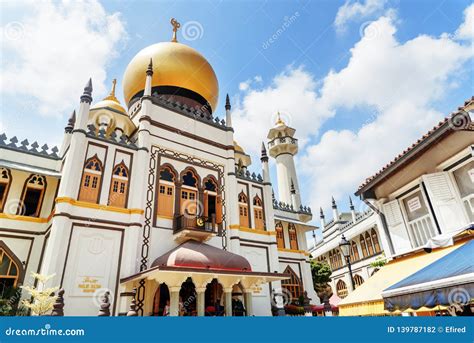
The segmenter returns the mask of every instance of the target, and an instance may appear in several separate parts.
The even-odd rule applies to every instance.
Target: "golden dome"
[[[242,147],[234,140],[233,142],[234,144],[234,148],[235,152],[245,153]]]
[[[175,87],[191,91],[197,94],[210,104],[213,112],[216,107],[218,99],[218,82],[213,69],[206,59],[198,52],[189,46],[176,42],[161,42],[145,48],[138,53],[131,61],[127,67],[123,79],[123,86],[125,103],[129,104],[130,100],[138,93],[144,90],[146,75],[146,70],[150,60],[152,58],[153,68],[152,87],[161,86],[168,86]]]
[[[114,78],[110,94],[102,100],[98,102],[90,107],[89,121],[96,127],[100,127],[101,123],[107,123],[107,134],[109,134],[113,131],[118,128],[128,137],[134,132],[136,128],[126,111],[115,96],[116,81]]]
[[[233,142],[234,144],[234,157],[236,161],[236,164],[238,164],[240,160],[241,165],[247,167],[251,164],[251,157],[247,154],[245,152],[241,146],[234,140]]]
[[[90,107],[91,110],[96,109],[107,107],[111,108],[124,114],[127,115],[126,111],[121,105],[119,101],[116,97],[115,94],[116,80],[115,78],[112,82],[112,88],[110,94],[101,101],[95,104]]]

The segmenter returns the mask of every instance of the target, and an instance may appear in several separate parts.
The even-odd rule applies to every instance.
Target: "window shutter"
[[[208,217],[208,194],[206,191],[204,194],[204,216],[207,217]]]
[[[217,195],[216,200],[216,223],[220,224],[223,221],[222,216],[222,199],[221,195]]]
[[[458,200],[455,191],[454,186],[447,172],[440,172],[431,174],[423,175],[422,179],[424,183],[430,200],[433,207],[433,210],[440,227],[442,233],[450,232],[458,229],[467,224],[468,220],[465,216],[461,204]]]
[[[389,231],[394,247],[396,253],[400,253],[407,250],[411,250],[411,245],[410,240],[407,229],[404,222],[402,213],[399,205],[398,200],[394,200],[382,205],[382,209],[384,214],[386,218]]]

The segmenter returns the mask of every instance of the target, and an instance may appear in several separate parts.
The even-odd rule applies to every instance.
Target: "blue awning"
[[[439,305],[446,306],[456,303],[461,304],[468,304],[474,297],[474,240],[470,240],[452,252],[406,278],[384,290],[382,294],[385,309],[391,311],[399,310],[403,311],[410,308],[415,310],[424,307],[433,308]]]

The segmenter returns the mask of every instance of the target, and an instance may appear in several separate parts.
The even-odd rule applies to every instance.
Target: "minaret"
[[[334,197],[332,197],[332,207],[333,217],[333,221],[335,222],[339,220],[339,213],[337,207],[337,205],[335,201]]]
[[[269,153],[271,157],[275,158],[276,162],[279,199],[278,200],[288,204],[292,204],[291,183],[292,179],[295,191],[295,200],[298,205],[296,209],[297,211],[301,203],[301,202],[297,176],[295,167],[294,158],[298,151],[298,143],[296,138],[294,138],[295,130],[284,123],[279,113],[274,127],[270,129],[267,137],[269,140]]]
[[[226,123],[227,127],[232,127],[231,109],[230,98],[229,100],[229,96],[227,93],[226,98],[225,108],[226,114]]]
[[[352,199],[349,195],[350,212],[351,210],[352,220],[354,224],[356,221],[356,215],[355,208],[352,201]]]
[[[320,212],[321,228],[323,232],[325,229],[326,222],[325,221],[325,217],[322,207],[320,207]]]
[[[269,167],[268,162],[268,157],[266,149],[264,142],[262,142],[261,153],[262,173],[263,181],[266,183],[270,183]]]
[[[91,78],[90,78],[84,89],[84,91],[80,99],[80,105],[78,113],[76,122],[74,127],[75,131],[78,130],[86,130],[89,116],[89,112],[90,106],[92,102],[92,82]]]
[[[89,79],[80,98],[80,105],[75,117],[74,112],[65,130],[67,135],[71,135],[69,146],[61,172],[62,176],[57,194],[57,198],[66,198],[76,200],[78,195],[81,181],[82,169],[82,164],[86,154],[87,146],[86,127],[89,117],[89,111],[92,100],[92,81]],[[56,274],[56,276],[48,281],[46,287],[51,287],[60,283],[67,254],[67,250],[66,243],[71,232],[71,219],[65,216],[55,216],[51,219],[50,233],[47,245],[44,252],[44,258],[40,273],[46,275]],[[57,202],[55,209],[56,213],[66,213],[74,210],[69,203],[63,202]]]
[[[146,79],[144,92],[144,96],[151,96],[152,86],[153,67],[152,59],[150,57],[150,61],[147,68],[146,73]]]
[[[72,135],[72,131],[73,131],[76,120],[76,114],[75,110],[74,110],[70,117],[66,126],[64,129],[64,136],[63,141],[60,152],[60,156],[64,156],[64,154],[68,147],[69,147]]]
[[[60,197],[66,197],[75,198],[78,193],[82,171],[82,166],[78,168],[78,161],[83,161],[86,149],[86,130],[89,117],[89,112],[92,99],[92,81],[89,79],[80,98],[80,103],[78,113],[74,112],[65,130],[70,137],[69,149],[62,170],[63,175],[67,175],[69,177],[63,177],[59,186],[58,195]]]
[[[294,210],[298,211],[300,207],[301,203],[299,201],[299,196],[297,196],[296,190],[293,179],[291,177],[290,182],[290,188],[291,198],[292,202],[291,203],[293,206]]]

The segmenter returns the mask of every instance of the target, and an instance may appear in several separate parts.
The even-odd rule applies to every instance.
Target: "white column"
[[[226,189],[225,199],[226,207],[226,222],[228,251],[238,254],[240,253],[240,247],[239,240],[235,239],[231,240],[228,238],[234,235],[239,235],[239,232],[235,228],[239,226],[239,211],[237,199],[238,196],[237,191],[237,179],[235,173],[235,169],[234,150],[228,150],[226,156],[227,156],[226,167],[225,171],[226,175],[225,185]],[[233,131],[227,131],[227,144],[233,144]],[[231,235],[232,228],[236,231]]]
[[[247,316],[253,316],[253,306],[252,302],[253,302],[252,294],[252,290],[245,290],[244,293],[246,310]]]
[[[288,204],[292,204],[291,191],[290,193],[291,185],[291,180],[293,180],[294,185],[296,192],[297,199],[297,203],[301,203],[299,192],[298,178],[297,178],[293,155],[289,153],[282,153],[276,157],[277,175],[278,182],[278,186],[279,200],[284,202]]]
[[[176,286],[175,287],[171,287],[169,288],[170,294],[170,316],[179,316],[179,292],[181,288]]]
[[[200,316],[204,316],[205,314],[205,292],[206,288],[204,287],[202,288],[196,288],[197,297],[196,301],[197,311],[197,315]]]
[[[232,316],[232,287],[228,288],[224,288],[225,300],[225,315],[228,316]]]

